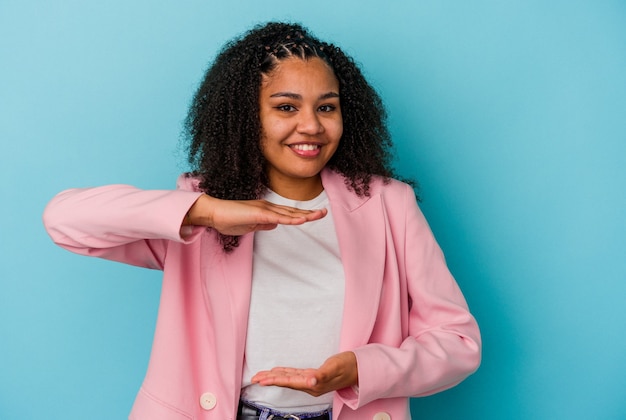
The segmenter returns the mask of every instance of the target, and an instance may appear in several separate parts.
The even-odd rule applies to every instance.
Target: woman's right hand
[[[327,209],[311,210],[304,210],[286,206],[278,205],[262,200],[223,200],[204,194],[198,198],[188,212],[188,216],[182,224],[186,224],[210,227],[225,235],[242,235],[254,231],[275,229],[278,224],[291,225],[298,225],[320,219],[327,214]]]

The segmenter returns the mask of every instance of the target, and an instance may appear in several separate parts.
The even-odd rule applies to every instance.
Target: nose
[[[297,128],[298,133],[303,134],[314,135],[322,133],[324,131],[324,127],[316,110],[300,110]]]

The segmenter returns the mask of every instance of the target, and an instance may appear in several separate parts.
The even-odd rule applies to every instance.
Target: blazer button
[[[212,409],[216,406],[217,400],[215,395],[209,392],[208,392],[201,394],[200,400],[200,404],[202,408],[202,409],[207,410],[207,411]]]
[[[374,415],[373,420],[391,420],[391,417],[388,413],[384,412],[379,412]]]

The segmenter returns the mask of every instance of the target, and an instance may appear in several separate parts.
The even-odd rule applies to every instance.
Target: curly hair
[[[260,145],[262,130],[259,114],[259,95],[263,75],[270,75],[280,61],[295,56],[305,60],[314,57],[322,59],[330,66],[338,80],[343,123],[343,132],[338,148],[326,166],[343,175],[348,188],[358,195],[369,195],[369,186],[373,176],[379,176],[386,180],[394,176],[392,165],[392,143],[386,122],[387,116],[381,98],[365,79],[356,63],[335,45],[323,42],[312,35],[302,25],[276,22],[271,22],[256,27],[225,45],[207,71],[201,84],[193,99],[185,123],[185,133],[189,142],[189,162],[193,169],[192,175],[200,179],[199,188],[210,195],[222,199],[257,199],[263,196],[269,185],[266,170],[266,163]],[[225,252],[238,247],[238,236],[219,235]]]

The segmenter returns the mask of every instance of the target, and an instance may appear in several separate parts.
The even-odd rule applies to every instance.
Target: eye
[[[336,106],[328,104],[329,105],[323,105],[318,108],[320,112],[325,112],[323,113],[330,112],[336,110]]]
[[[275,109],[276,109],[283,112],[292,112],[296,111],[296,109],[293,105],[287,104],[281,104],[283,105],[276,106]]]

